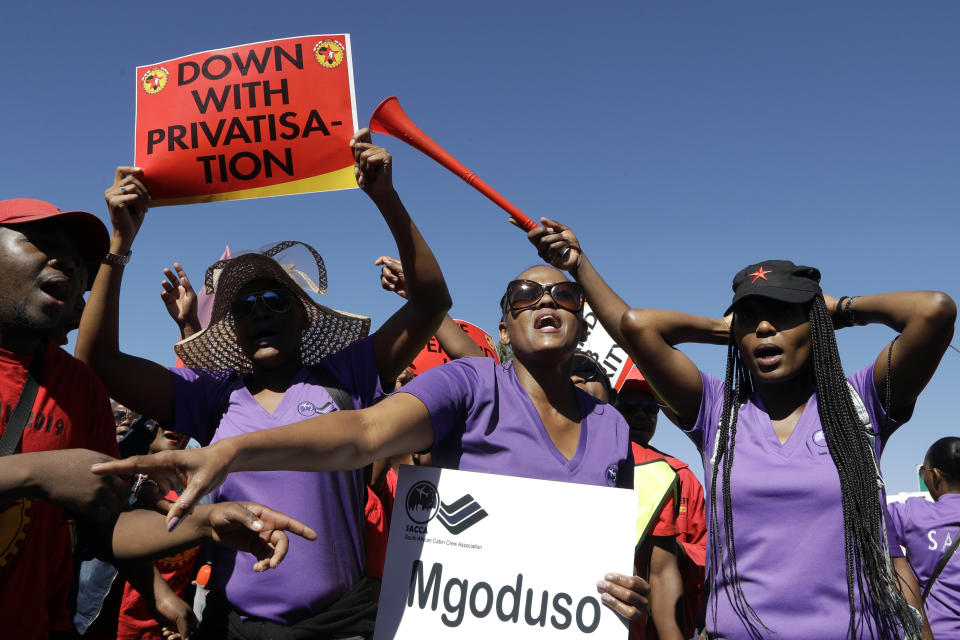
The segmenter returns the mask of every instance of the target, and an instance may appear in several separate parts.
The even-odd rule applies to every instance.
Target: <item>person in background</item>
[[[960,437],[944,437],[932,443],[918,472],[934,502],[918,497],[908,498],[905,502],[888,504],[888,510],[893,531],[892,544],[904,548],[908,565],[900,568],[900,574],[911,572],[915,577],[914,582],[922,588],[920,600],[925,610],[933,638],[960,638],[960,554],[956,553],[960,538]],[[913,575],[907,575],[908,584]]]
[[[696,620],[703,603],[703,586],[707,532],[704,505],[703,486],[685,462],[662,452],[649,444],[656,431],[660,407],[648,383],[634,366],[620,388],[615,405],[629,425],[635,465],[662,459],[678,474],[672,504],[664,510],[676,529],[677,562],[683,585],[682,607],[677,610],[680,625],[685,637],[693,636]],[[632,633],[632,637],[644,637],[649,640],[658,639],[657,624],[646,624],[644,635]],[[639,575],[644,567],[637,567]]]

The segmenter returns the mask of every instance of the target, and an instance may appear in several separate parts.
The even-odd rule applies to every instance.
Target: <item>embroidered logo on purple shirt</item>
[[[612,464],[607,467],[605,474],[606,481],[607,485],[612,487],[616,486],[618,475],[618,465]]]
[[[316,406],[311,402],[307,401],[303,401],[298,406],[298,411],[301,415],[306,416],[310,416],[316,414],[317,412]]]
[[[812,439],[815,444],[821,447],[826,447],[827,445],[826,441],[825,436],[822,430],[817,430],[813,435]]]

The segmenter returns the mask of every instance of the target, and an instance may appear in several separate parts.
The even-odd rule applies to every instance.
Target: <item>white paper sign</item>
[[[632,574],[638,500],[631,490],[432,468],[405,466],[401,468],[393,513],[374,640],[452,637],[505,640],[515,638],[582,638],[623,640],[628,637],[625,623],[611,610],[602,604],[595,585],[608,572]]]
[[[617,344],[600,323],[597,317],[588,304],[584,303],[583,313],[584,321],[588,328],[586,340],[577,344],[577,351],[587,354],[599,362],[603,367],[613,388],[619,390],[634,363],[623,349]]]

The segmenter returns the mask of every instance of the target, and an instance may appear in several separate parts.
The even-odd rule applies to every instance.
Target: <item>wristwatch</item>
[[[109,264],[119,266],[124,266],[129,262],[132,255],[132,249],[124,255],[120,255],[110,252],[105,255],[101,261],[105,264]]]

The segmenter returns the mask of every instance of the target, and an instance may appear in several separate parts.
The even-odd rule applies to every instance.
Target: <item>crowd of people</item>
[[[197,293],[179,263],[167,270],[162,299],[184,338],[174,347],[182,366],[169,368],[120,350],[118,339],[123,270],[149,207],[148,177],[135,167],[118,167],[106,195],[112,233],[95,216],[30,199],[0,201],[0,393],[4,407],[0,439],[0,620],[6,638],[371,638],[381,595],[407,586],[380,583],[400,462],[636,490],[649,518],[638,543],[633,572],[598,574],[599,599],[629,625],[630,638],[960,638],[960,556],[950,562],[960,536],[960,438],[945,438],[931,445],[920,471],[932,498],[888,507],[879,462],[888,438],[907,421],[951,340],[957,307],[943,292],[915,291],[838,298],[821,291],[819,270],[784,260],[757,261],[734,275],[732,304],[720,318],[631,307],[603,280],[570,227],[545,217],[527,236],[544,263],[523,269],[504,287],[498,338],[512,356],[504,363],[485,356],[447,314],[453,302],[439,264],[393,188],[391,155],[362,130],[351,140],[358,184],[377,206],[396,242],[398,258],[380,257],[382,287],[402,297],[403,305],[371,334],[369,318],[320,305],[276,258],[281,251],[302,245],[320,292],[326,287],[325,265],[311,246],[291,242],[217,261],[204,276],[204,292],[214,296],[209,318],[199,318]],[[586,333],[584,303],[637,365],[618,390],[601,364],[576,350]],[[865,368],[845,377],[834,331],[879,323],[898,333]],[[660,413],[688,435],[702,453],[703,481],[685,463],[652,446]],[[727,346],[725,380],[703,373],[678,347],[687,342]],[[421,372],[410,365],[434,335],[452,361]],[[74,357],[59,347],[78,328]]]

